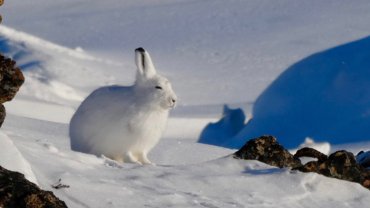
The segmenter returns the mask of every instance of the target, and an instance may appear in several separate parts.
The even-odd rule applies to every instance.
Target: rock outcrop
[[[48,191],[44,191],[39,188],[34,184],[25,179],[24,175],[20,173],[7,170],[0,166],[0,207],[9,208],[7,207],[22,208],[44,208],[48,207],[59,208],[63,208],[67,207],[65,203],[57,198],[52,192]]]
[[[357,162],[353,153],[343,150],[332,153],[329,157],[311,148],[305,148],[298,151],[295,155],[296,158],[301,157],[310,157],[317,158],[317,161],[311,161],[307,163],[300,167],[294,169],[304,172],[315,172],[326,176],[358,183],[359,183],[370,190],[370,170],[366,169]],[[317,154],[310,154],[314,152]]]
[[[258,160],[267,164],[281,168],[288,167],[303,172],[314,172],[330,177],[349,181],[359,183],[366,188],[370,190],[370,170],[366,168],[370,159],[360,154],[366,154],[360,152],[358,156],[360,162],[357,161],[353,153],[343,150],[335,152],[328,156],[312,148],[305,147],[297,151],[294,156],[288,152],[285,148],[278,143],[275,137],[271,136],[261,136],[261,137],[250,140],[238,151],[233,156],[238,159],[254,160]],[[307,162],[306,164],[302,164],[299,157],[307,157],[316,158],[317,160]]]
[[[291,167],[293,168],[297,167],[302,166],[301,162],[298,158],[294,158],[292,154],[277,142],[276,138],[272,136],[261,136],[261,137],[250,140],[238,151],[234,155],[235,158],[251,160],[258,160],[267,164],[281,168],[287,167]]]
[[[12,100],[18,91],[21,86],[24,82],[24,77],[21,71],[17,66],[16,68],[16,62],[12,60],[1,55],[0,56],[0,103],[4,103],[4,102]]]
[[[6,116],[5,106],[4,108],[3,103],[12,100],[18,91],[21,86],[24,82],[24,77],[21,71],[17,66],[16,68],[16,62],[12,60],[1,55],[0,56],[0,128]]]

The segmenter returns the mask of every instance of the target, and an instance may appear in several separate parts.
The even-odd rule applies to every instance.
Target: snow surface
[[[41,0],[25,1],[14,0],[5,2],[1,9],[3,24],[0,28],[0,51],[15,59],[26,75],[26,82],[14,100],[6,104],[8,115],[2,129],[4,135],[0,135],[0,165],[18,170],[30,177],[34,175],[41,188],[51,190],[71,207],[297,207],[367,207],[370,202],[370,192],[358,184],[327,178],[313,173],[307,174],[276,168],[254,161],[235,160],[229,156],[236,150],[197,143],[201,131],[207,124],[218,120],[224,104],[230,104],[231,108],[242,107],[247,115],[251,113],[255,101],[268,86],[289,67],[312,54],[367,37],[370,33],[370,2],[366,0],[351,1],[341,0],[316,1],[220,0],[207,1],[177,0],[128,0],[123,3],[119,0],[61,0],[57,1]],[[171,115],[166,132],[162,139],[149,156],[157,166],[141,166],[133,164],[119,164],[106,158],[71,151],[68,136],[68,123],[77,106],[92,90],[104,85],[118,84],[125,85],[132,84],[134,76],[133,50],[141,45],[151,52],[157,68],[169,78],[180,99],[178,106]],[[370,142],[365,138],[330,145],[332,151],[344,148],[354,152],[370,149]],[[71,188],[55,190],[50,187],[59,180]],[[295,141],[293,147],[297,147],[307,136],[312,136],[316,142],[315,135],[305,135]],[[237,140],[241,144],[248,138]],[[15,157],[9,161],[9,154]],[[360,79],[366,81],[367,76]]]
[[[24,174],[26,178],[32,182],[37,184],[37,181],[29,163],[28,162],[19,151],[12,141],[7,135],[2,132],[0,132],[0,146],[2,150],[1,152],[0,150],[0,163],[3,167],[11,170],[20,172]]]

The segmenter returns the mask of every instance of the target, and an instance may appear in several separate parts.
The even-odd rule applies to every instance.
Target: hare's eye
[[[163,88],[160,86],[155,86],[156,89],[162,90]]]

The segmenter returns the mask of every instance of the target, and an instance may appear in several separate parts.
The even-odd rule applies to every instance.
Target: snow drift
[[[266,134],[275,135],[285,147],[295,147],[303,142],[304,138],[311,137],[318,141],[327,141],[333,144],[337,144],[368,140],[370,133],[370,62],[370,36],[362,39],[327,50],[310,56],[291,66],[272,83],[256,100],[253,111],[254,119],[236,136],[237,140],[230,145],[236,147],[241,146],[247,139]]]

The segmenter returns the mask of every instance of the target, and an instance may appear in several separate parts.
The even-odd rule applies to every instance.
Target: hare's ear
[[[156,71],[153,64],[150,56],[149,53],[142,48],[140,47],[135,50],[135,59],[138,70],[138,73],[142,76],[146,78],[150,78],[154,76],[156,73]]]

